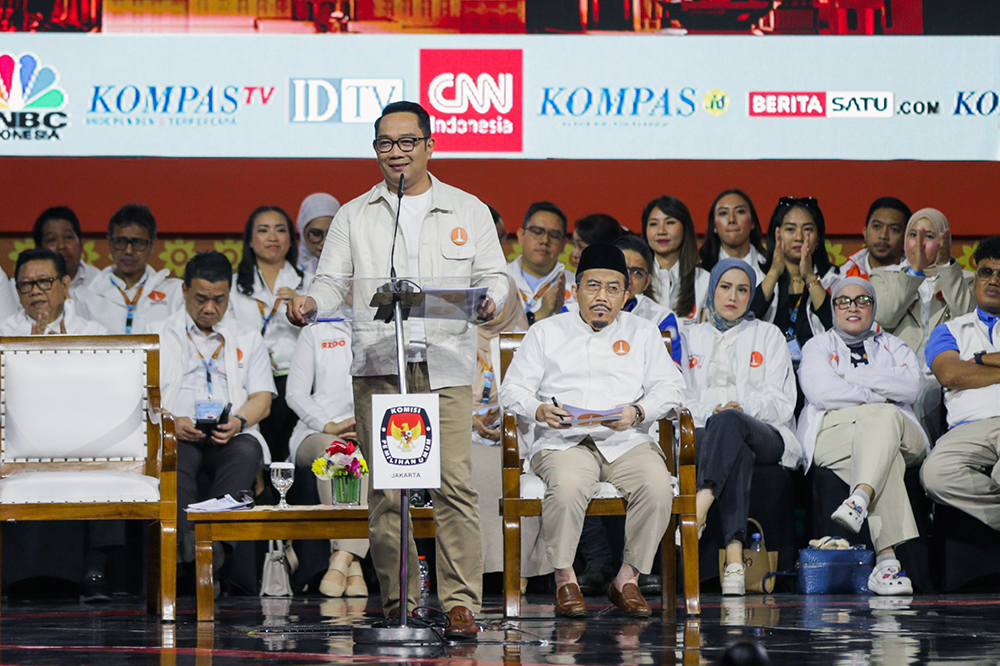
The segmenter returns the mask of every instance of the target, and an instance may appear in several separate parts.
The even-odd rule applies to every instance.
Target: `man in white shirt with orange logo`
[[[545,482],[546,490],[542,505],[542,527],[548,553],[556,575],[556,613],[569,617],[582,617],[588,612],[572,566],[589,502],[603,480],[616,486],[628,502],[622,567],[609,587],[608,596],[627,616],[645,617],[651,612],[637,585],[638,574],[650,572],[657,549],[670,519],[672,497],[670,478],[660,450],[650,433],[653,423],[679,407],[684,387],[682,375],[668,354],[656,324],[621,310],[628,297],[628,267],[620,248],[599,243],[583,249],[573,289],[580,310],[554,316],[529,329],[501,385],[501,404],[535,427],[527,453],[529,467]],[[619,418],[592,425],[569,424],[568,405],[597,412],[621,407]]]
[[[182,281],[171,276],[168,269],[156,271],[148,264],[156,237],[156,221],[148,207],[140,204],[126,204],[113,215],[108,225],[108,240],[114,264],[104,269],[88,284],[74,293],[74,297],[82,301],[91,319],[100,323],[112,334],[130,334],[139,332],[152,323],[163,320],[183,308]]]
[[[553,315],[566,311],[565,304],[573,300],[569,286],[574,282],[574,277],[559,260],[567,240],[567,219],[565,213],[553,203],[543,201],[533,203],[525,213],[523,227],[517,231],[517,238],[523,253],[507,266],[508,273],[514,280],[524,303],[529,325]]]

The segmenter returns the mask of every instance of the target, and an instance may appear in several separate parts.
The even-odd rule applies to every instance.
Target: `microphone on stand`
[[[403,195],[405,177],[401,172],[397,193],[398,200],[397,203],[397,209],[395,219],[393,238],[391,249],[390,262],[390,277],[394,279],[397,277],[394,265],[394,250],[396,242],[396,237],[398,232],[399,220]]]
[[[401,292],[409,292],[416,291],[407,280],[398,281],[394,261],[394,253],[398,231],[400,214],[403,195],[405,178],[401,173],[397,194],[398,199],[394,227],[390,258],[390,281],[377,288],[372,304],[376,309],[375,320],[387,323],[391,322],[394,316],[393,299],[380,298],[379,294],[397,294]],[[409,313],[409,306],[403,312],[405,320]]]

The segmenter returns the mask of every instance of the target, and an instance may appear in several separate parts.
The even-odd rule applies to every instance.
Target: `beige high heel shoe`
[[[356,560],[349,565],[347,573],[347,584],[345,596],[350,597],[369,597],[369,592],[363,574],[360,562]]]
[[[325,596],[333,598],[338,598],[343,596],[345,591],[345,586],[349,573],[349,568],[345,567],[344,563],[336,560],[331,556],[328,570],[321,581],[319,587],[320,592]],[[339,583],[335,581],[336,574],[343,576],[344,584]]]

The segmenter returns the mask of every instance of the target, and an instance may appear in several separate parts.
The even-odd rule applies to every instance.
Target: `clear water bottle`
[[[751,535],[751,540],[747,550],[754,551],[763,551],[762,535],[756,532]]]
[[[420,575],[420,585],[421,597],[427,597],[430,593],[430,577],[429,566],[427,562],[426,557],[422,555],[418,557],[418,564]]]

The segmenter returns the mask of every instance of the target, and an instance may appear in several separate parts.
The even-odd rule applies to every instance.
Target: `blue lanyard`
[[[190,331],[187,334],[195,349],[206,372],[206,378],[209,398],[211,399],[213,392],[212,370],[217,359],[225,344],[224,340],[220,344],[210,359],[206,360],[195,342],[191,336]]]

